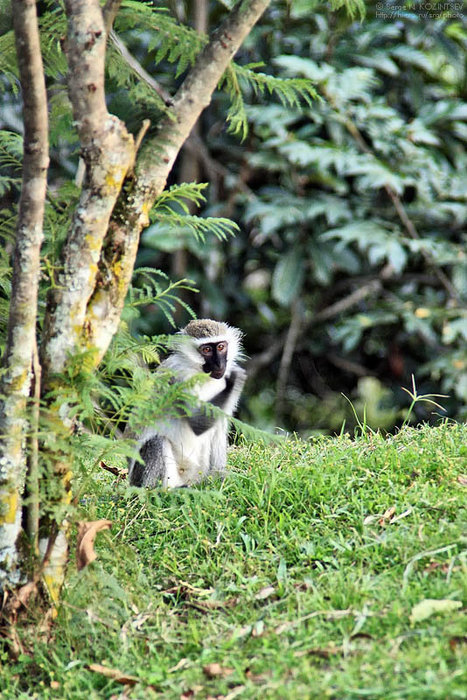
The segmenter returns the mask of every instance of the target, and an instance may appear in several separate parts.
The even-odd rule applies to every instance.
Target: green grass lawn
[[[99,472],[96,492],[83,500],[84,519],[112,519],[112,531],[100,533],[95,546],[100,559],[81,571],[71,570],[61,606],[49,640],[40,629],[28,631],[27,650],[15,664],[4,664],[0,681],[1,698],[195,698],[357,699],[362,698],[420,698],[448,700],[467,697],[467,426],[447,425],[436,428],[406,429],[393,438],[370,434],[359,439],[321,438],[308,442],[288,441],[278,446],[248,445],[231,450],[231,475],[225,480],[170,492],[140,491],[116,484],[110,474]],[[423,619],[414,607],[425,599],[461,601]],[[96,663],[130,677],[127,686],[91,667]]]

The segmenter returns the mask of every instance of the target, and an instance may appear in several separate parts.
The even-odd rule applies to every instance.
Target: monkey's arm
[[[246,378],[246,372],[241,368],[234,369],[228,378],[226,376],[226,384],[225,388],[211,399],[209,404],[222,409],[226,410],[230,399],[234,400],[232,408],[232,413],[239,397]],[[214,415],[208,415],[205,408],[202,407],[186,419],[195,435],[198,436],[212,428],[218,418]]]

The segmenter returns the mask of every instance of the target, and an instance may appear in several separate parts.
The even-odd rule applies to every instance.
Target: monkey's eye
[[[226,343],[225,343],[222,342],[217,345],[217,351],[221,353],[225,352],[226,350]]]
[[[212,350],[210,346],[205,346],[201,348],[201,350],[202,354],[206,355],[210,355],[212,352]]]

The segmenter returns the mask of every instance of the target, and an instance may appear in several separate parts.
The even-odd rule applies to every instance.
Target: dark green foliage
[[[418,3],[407,4],[406,13],[388,3],[367,2],[364,22],[354,21],[345,13],[332,13],[312,0],[303,0],[286,7],[277,6],[254,31],[243,52],[243,60],[272,64],[279,78],[311,80],[320,99],[299,105],[266,103],[243,106],[251,130],[241,149],[219,135],[214,146],[226,169],[222,186],[229,192],[227,209],[240,223],[243,236],[219,250],[218,283],[226,291],[223,299],[208,297],[214,314],[231,308],[232,320],[246,330],[248,352],[254,356],[272,345],[278,349],[259,366],[249,403],[252,418],[272,427],[279,423],[306,432],[315,429],[338,430],[344,419],[354,420],[339,392],[351,393],[358,403],[369,391],[360,387],[360,378],[374,378],[372,400],[376,405],[388,386],[393,396],[381,404],[374,425],[389,428],[400,420],[400,407],[406,404],[400,386],[410,386],[412,373],[424,393],[445,393],[447,414],[464,418],[467,399],[467,262],[465,233],[467,198],[465,187],[467,120],[465,49],[467,45],[466,17],[460,11],[424,17]],[[294,342],[295,354],[286,375],[284,401],[275,406],[271,386],[277,381],[280,360],[291,322],[299,327]],[[276,389],[284,394],[284,375],[280,377]],[[231,260],[234,268],[227,280],[224,273]],[[211,199],[211,207],[222,213],[222,205]],[[431,419],[421,405],[418,418]],[[209,287],[200,282],[201,290],[209,295]]]

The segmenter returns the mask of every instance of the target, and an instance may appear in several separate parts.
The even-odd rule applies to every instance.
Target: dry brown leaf
[[[430,563],[425,566],[424,571],[428,573],[434,571],[438,569],[443,573],[448,573],[449,569],[450,569],[450,565],[445,562],[431,561]],[[456,568],[454,566],[453,570]]]
[[[198,692],[203,690],[203,686],[199,685],[196,685],[192,688],[188,689],[181,694],[180,699],[181,700],[191,700],[191,698],[195,697]]]
[[[109,520],[97,520],[99,521],[81,522],[78,523],[78,533],[76,557],[78,570],[80,570],[96,559],[97,556],[94,550],[94,540],[98,532],[105,529],[109,529],[113,522]]]
[[[403,512],[396,516],[391,518],[390,523],[393,524],[406,517],[412,513],[413,509],[412,508],[408,508]]]
[[[368,525],[375,521],[376,520],[378,516],[372,515],[368,515],[364,518],[363,523],[364,525]]]
[[[105,470],[111,473],[118,478],[118,481],[126,479],[128,474],[128,469],[126,468],[115,467],[107,464],[101,460],[100,467]]]
[[[386,510],[382,516],[378,521],[379,524],[382,525],[391,520],[397,509],[393,506]]]
[[[342,647],[333,645],[329,645],[328,647],[322,648],[312,648],[301,650],[294,652],[294,656],[299,658],[306,656],[315,656],[326,659],[343,653]]]
[[[236,629],[233,634],[233,638],[238,639],[240,639],[252,633],[253,626],[250,624],[251,625],[246,625]]]
[[[37,584],[35,581],[31,581],[22,586],[17,592],[13,594],[14,598],[10,601],[10,605],[12,610],[17,610],[21,607],[26,607],[28,601],[30,596],[37,590]]]
[[[219,663],[211,663],[203,666],[203,671],[205,675],[209,678],[215,678],[220,677],[224,678],[229,675],[233,673],[234,669],[226,667],[222,667]]]
[[[459,475],[457,478],[457,480],[461,485],[466,486],[467,486],[467,475]]]
[[[263,683],[267,681],[270,674],[256,674],[252,672],[250,668],[246,668],[245,671],[245,675],[248,679],[249,680],[254,683]]]
[[[266,599],[275,593],[275,588],[272,586],[266,586],[256,593],[255,598],[257,600],[262,600]]]
[[[185,658],[183,658],[179,660],[179,661],[176,665],[168,669],[167,673],[172,673],[176,671],[180,670],[185,667],[188,663],[189,665],[189,659]]]
[[[233,607],[238,604],[238,597],[234,597],[222,601],[214,600],[192,600],[186,601],[186,605],[190,606],[202,612],[206,612],[219,609],[221,610]]]
[[[462,645],[467,644],[467,636],[453,636],[455,637],[451,637],[449,641],[449,645],[452,651],[455,651],[458,647]]]
[[[180,700],[191,700],[195,695],[195,694],[194,690],[190,689],[188,690],[183,692],[180,697]]]
[[[259,637],[263,635],[265,628],[264,621],[262,620],[258,620],[253,626],[252,632],[252,636],[255,637]]]
[[[118,669],[109,667],[99,664],[91,664],[87,666],[89,670],[103,675],[108,678],[110,678],[121,684],[126,685],[134,685],[139,682],[139,678],[125,674]]]

